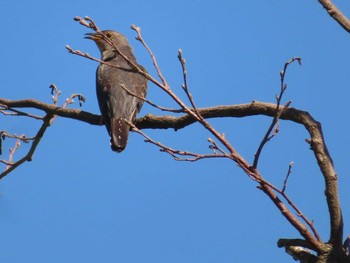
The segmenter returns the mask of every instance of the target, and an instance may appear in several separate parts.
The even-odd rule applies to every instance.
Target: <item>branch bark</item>
[[[0,98],[0,106],[3,105],[8,109],[15,108],[32,108],[44,111],[46,114],[50,114],[82,121],[94,125],[101,125],[101,116],[77,109],[69,109],[46,103],[34,99],[14,100],[9,100],[4,98]]]
[[[340,205],[338,197],[337,175],[334,169],[332,160],[327,149],[322,132],[321,126],[319,122],[315,121],[309,113],[295,108],[287,108],[281,107],[282,114],[280,116],[280,120],[286,120],[301,124],[307,129],[311,137],[310,143],[325,181],[325,191],[330,217],[331,232],[329,242],[334,245],[335,249],[342,249],[343,224]],[[237,105],[209,107],[207,108],[198,108],[197,110],[204,119],[231,117],[239,118],[251,116],[262,115],[273,117],[275,116],[276,105],[272,103],[254,101],[250,103]],[[71,109],[63,108],[31,99],[21,100],[9,100],[0,98],[0,104],[10,108],[33,108],[43,110],[46,114],[55,115],[82,121],[94,125],[101,125],[101,116],[76,109]],[[157,116],[149,114],[136,120],[135,125],[138,129],[170,129],[179,130],[199,121],[187,113],[179,117],[167,116]],[[321,246],[315,240],[314,246]],[[273,195],[269,195],[272,199],[276,200]],[[264,186],[262,190],[269,192]]]
[[[348,18],[333,4],[331,0],[318,0],[319,2],[326,10],[331,17],[338,22],[339,25],[343,27],[346,31],[350,33],[350,22]]]

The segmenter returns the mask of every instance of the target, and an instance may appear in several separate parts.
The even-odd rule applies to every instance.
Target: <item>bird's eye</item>
[[[112,34],[111,36],[111,33],[107,33],[105,34],[107,38],[111,38]]]

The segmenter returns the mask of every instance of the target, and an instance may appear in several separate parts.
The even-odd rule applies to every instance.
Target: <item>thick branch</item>
[[[300,239],[279,239],[277,243],[277,246],[281,248],[281,247],[292,246],[298,246],[310,249],[313,249],[312,245],[308,242],[306,240]]]
[[[325,8],[329,15],[341,25],[346,31],[350,33],[350,22],[348,18],[342,14],[342,12],[329,0],[318,0],[323,7]]]
[[[308,131],[311,137],[311,147],[314,153],[320,168],[325,180],[325,193],[330,216],[330,226],[331,230],[330,234],[329,243],[333,245],[336,251],[342,251],[343,227],[343,222],[341,209],[340,202],[338,195],[338,189],[337,176],[334,168],[333,163],[325,143],[321,126],[321,124],[313,119],[310,114],[302,114],[303,118],[303,124]]]
[[[0,98],[0,105],[4,105],[8,108],[32,108],[42,110],[48,114],[57,115],[63,117],[74,119],[86,122],[93,125],[101,125],[101,116],[77,109],[69,109],[46,103],[33,99],[15,100],[11,100]]]
[[[330,224],[331,230],[329,242],[334,245],[336,249],[341,249],[343,232],[343,223],[339,198],[338,197],[338,189],[337,178],[332,161],[325,143],[320,123],[314,120],[311,115],[307,112],[292,108],[287,108],[280,117],[280,119],[292,121],[303,125],[308,131],[311,137],[311,146],[325,180],[326,189],[325,190],[328,207],[330,215]],[[274,117],[276,104],[257,102],[253,102],[249,104],[226,106],[221,106],[203,109],[197,109],[204,118],[231,117],[244,117],[258,115],[264,115]],[[136,125],[140,128],[168,128],[181,129],[195,122],[194,119],[187,115],[180,117],[158,117],[147,115],[137,121]]]
[[[263,183],[261,183],[259,187],[262,191],[264,191],[271,200],[278,208],[281,212],[282,214],[299,232],[310,244],[313,250],[318,252],[318,253],[322,252],[323,247],[323,243],[318,240],[317,239],[317,238],[313,236],[306,226],[299,221],[288,209],[285,205],[275,193],[269,186]]]
[[[326,195],[330,216],[331,226],[330,243],[336,247],[341,248],[343,231],[343,225],[339,199],[338,194],[337,177],[334,169],[333,164],[325,144],[320,124],[312,118],[308,112],[303,111],[293,108],[280,109],[284,110],[279,119],[292,121],[304,125],[310,134],[311,138],[311,145],[325,180],[326,188]],[[245,117],[259,115],[275,117],[276,104],[253,101],[247,104],[201,108],[197,109],[201,116],[206,119],[210,118],[229,117]],[[76,109],[64,109],[53,105],[30,99],[13,101],[0,98],[0,104],[10,107],[17,108],[33,108],[42,110],[49,114],[70,118],[86,122],[90,124],[97,125],[101,125],[101,120],[100,116]],[[167,116],[155,116],[150,114],[136,120],[135,126],[140,129],[166,129],[171,128],[176,130],[181,129],[194,123],[197,121],[194,117],[187,114],[179,117]]]

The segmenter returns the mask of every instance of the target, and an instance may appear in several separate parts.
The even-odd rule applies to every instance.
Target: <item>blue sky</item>
[[[289,69],[287,77],[288,88],[284,98],[293,102],[291,106],[308,111],[323,125],[324,134],[338,174],[345,226],[345,235],[349,234],[349,183],[348,149],[350,144],[348,133],[349,93],[348,64],[350,53],[348,34],[333,21],[316,1],[250,1],[136,1],[90,1],[49,1],[37,0],[20,3],[8,0],[3,0],[0,12],[1,55],[0,71],[1,97],[12,99],[33,98],[50,103],[50,84],[55,83],[62,92],[60,104],[72,93],[83,93],[88,100],[81,109],[95,113],[99,112],[95,95],[95,62],[68,54],[65,45],[99,56],[99,52],[93,43],[82,38],[89,31],[72,20],[74,16],[91,16],[102,29],[114,29],[126,35],[133,47],[139,63],[145,66],[151,74],[155,75],[151,60],[142,46],[134,39],[135,34],[130,28],[131,23],[140,26],[144,37],[156,55],[160,66],[170,85],[182,97],[180,86],[182,82],[181,68],[177,59],[177,52],[180,47],[187,62],[189,86],[199,107],[245,103],[255,100],[272,102],[279,89],[279,73],[285,61],[294,56],[303,57],[303,66],[293,64]],[[145,143],[139,135],[131,134],[128,147],[121,155],[110,151],[109,139],[104,127],[93,126],[60,117],[48,130],[31,163],[26,163],[0,182],[0,230],[2,237],[0,244],[0,263],[77,262],[165,262],[169,263],[256,262],[294,262],[282,249],[278,249],[276,243],[279,238],[298,238],[298,234],[249,178],[232,163],[226,160],[207,160],[194,163],[177,162],[151,145]],[[328,238],[329,226],[327,209],[325,205],[323,180],[312,154],[304,140],[308,135],[302,127],[288,122],[281,122],[280,133],[264,150],[259,167],[263,175],[277,185],[282,186],[290,160],[295,162],[287,191],[296,203],[315,225],[324,240]],[[212,124],[229,139],[248,161],[252,161],[254,153],[270,122],[266,117],[255,117],[244,119],[210,120]],[[171,131],[145,130],[151,137],[176,148],[203,152],[207,151],[207,133],[196,124],[178,132]],[[0,115],[0,128],[12,133],[34,135],[39,123],[21,118],[5,118]],[[149,100],[168,106],[173,104],[158,88],[150,85],[148,95]],[[140,114],[162,114],[146,104]],[[14,142],[7,139],[3,146],[3,159]],[[350,5],[338,1],[344,12],[350,14]],[[26,150],[25,145],[16,157]]]

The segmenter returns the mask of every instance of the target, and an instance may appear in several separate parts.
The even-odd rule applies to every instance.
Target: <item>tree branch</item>
[[[339,25],[343,27],[346,31],[350,33],[350,22],[348,18],[344,15],[342,13],[332,2],[331,0],[318,0],[319,2],[326,10],[331,17],[338,22]]]
[[[307,112],[292,108],[282,108],[283,112],[280,117],[281,120],[287,120],[304,125],[309,132],[311,137],[311,145],[325,179],[326,185],[327,201],[331,218],[331,226],[332,240],[336,240],[342,232],[342,225],[340,207],[339,201],[337,195],[337,185],[336,178],[332,162],[325,144],[320,124],[312,118],[312,116]],[[262,115],[273,117],[275,116],[276,104],[254,101],[247,104],[201,108],[196,109],[204,119],[214,118],[233,117],[239,118],[251,116]],[[0,98],[0,103],[9,107],[30,108],[34,108],[42,110],[48,114],[57,115],[62,117],[76,119],[90,124],[97,125],[101,125],[101,120],[100,116],[76,109],[66,109],[34,100],[30,99],[13,101]],[[185,114],[179,117],[167,116],[155,116],[150,114],[135,120],[135,126],[139,129],[166,129],[171,128],[177,130],[188,126],[198,121],[192,116]],[[279,207],[281,211],[286,211],[285,207],[273,192],[272,188],[263,182],[264,186],[262,189],[274,202]],[[302,234],[305,238],[306,228],[294,219],[292,219],[293,225],[299,227],[296,229],[301,229]],[[314,239],[314,245],[320,249],[317,239]]]
[[[4,172],[0,173],[0,179],[1,179],[18,167],[22,164],[27,161],[31,161],[34,153],[44,134],[46,130],[50,125],[53,115],[49,114],[44,117],[44,119],[43,124],[37,133],[30,148],[30,149],[26,155],[19,160],[13,163],[12,164],[12,159],[11,161],[8,165]]]
[[[101,125],[101,116],[77,109],[69,109],[46,103],[34,99],[14,100],[9,100],[4,98],[0,98],[0,104],[4,105],[9,108],[31,108],[41,110],[48,114],[56,115],[62,117],[69,118],[82,121],[94,125]]]
[[[183,115],[178,117],[168,116],[155,116],[150,114],[136,120],[134,124],[129,123],[133,130],[145,137],[147,141],[155,145],[178,160],[193,161],[205,158],[225,157],[232,160],[251,178],[259,184],[258,188],[262,190],[272,201],[285,217],[304,238],[308,247],[321,254],[327,252],[325,246],[334,248],[339,252],[342,248],[343,225],[337,187],[337,179],[331,158],[326,147],[320,123],[314,120],[308,112],[289,107],[289,103],[281,107],[281,98],[285,90],[284,77],[288,65],[295,60],[301,61],[297,58],[286,63],[284,69],[281,73],[281,91],[276,104],[253,101],[247,104],[201,108],[197,108],[187,86],[187,73],[185,60],[180,49],[179,58],[182,68],[184,80],[183,88],[191,105],[187,106],[171,89],[159,68],[155,56],[141,36],[141,31],[139,27],[131,26],[137,33],[137,38],[147,50],[157,71],[160,81],[156,80],[141,67],[132,63],[109,39],[102,34],[104,38],[114,49],[137,73],[142,75],[164,91],[180,106],[180,111]],[[322,242],[311,221],[306,218],[288,197],[285,193],[285,188],[288,176],[285,181],[284,189],[280,190],[265,180],[257,169],[260,153],[266,142],[273,137],[272,130],[277,131],[279,119],[292,121],[303,125],[308,131],[311,137],[310,144],[325,180],[325,191],[330,217],[331,231],[328,245]],[[259,148],[252,166],[237,152],[230,142],[206,120],[211,118],[246,117],[260,115],[271,116],[273,120]],[[19,111],[15,108],[33,108],[41,110],[46,113],[43,124],[37,134],[27,155],[20,160],[14,163],[10,160],[8,168],[4,173],[0,174],[0,179],[25,161],[30,161],[36,148],[47,128],[57,116],[79,120],[94,125],[103,125],[101,116],[75,109],[64,108],[73,101],[73,97],[84,98],[79,94],[73,94],[62,107],[57,106],[57,98],[60,92],[54,85],[52,89],[57,93],[54,97],[54,105],[44,103],[33,99],[23,100],[14,100],[0,99],[0,113],[6,114],[7,110],[26,116],[32,115],[23,111]],[[148,137],[141,129],[166,129],[170,128],[177,130],[188,126],[196,122],[199,123],[214,136],[214,139],[221,143],[220,148],[213,139],[208,140],[212,144],[208,147],[213,150],[214,154],[200,154],[173,149]],[[75,20],[81,24],[96,31],[101,32],[92,19],[88,17],[82,18],[76,17]],[[301,257],[312,254],[304,250],[295,249],[294,245],[287,245],[288,249],[296,257]],[[103,63],[108,64],[85,53],[72,49],[67,45],[68,52]],[[341,17],[336,11],[329,12],[338,22]],[[142,98],[143,100],[160,109],[167,111],[174,110],[161,107]],[[299,216],[309,225],[305,226],[297,216]],[[322,3],[333,4],[329,1],[318,1]],[[296,217],[291,211],[293,209],[298,213]],[[286,199],[291,208],[284,203]],[[284,200],[279,199],[282,195]]]
[[[263,148],[268,141],[269,141],[277,134],[278,130],[278,121],[280,116],[283,112],[284,111],[280,111],[281,101],[285,91],[287,87],[287,85],[285,82],[286,72],[288,68],[289,65],[296,61],[298,61],[299,65],[301,65],[301,58],[292,58],[284,64],[284,67],[280,73],[280,83],[281,81],[280,90],[280,94],[276,96],[276,102],[277,100],[275,114],[271,124],[270,125],[257,150],[255,154],[254,160],[253,163],[253,169],[257,169],[259,158]],[[285,106],[283,110],[284,110],[288,107],[291,102],[289,100]],[[271,135],[273,129],[276,131]],[[275,129],[273,128],[276,127]]]
[[[299,239],[279,239],[277,243],[277,246],[281,248],[281,247],[285,247],[286,252],[292,256],[294,260],[298,260],[302,263],[316,263],[317,257],[311,253],[311,251],[307,249],[313,249],[310,243],[305,240]]]
[[[150,137],[140,130],[132,123],[126,120],[126,122],[130,125],[132,130],[137,133],[141,135],[145,138],[145,142],[147,142],[159,147],[161,152],[165,152],[169,154],[177,161],[187,161],[194,162],[202,159],[215,158],[227,158],[231,159],[231,156],[223,151],[212,139],[208,139],[208,141],[212,144],[208,147],[215,153],[211,154],[203,154],[186,151],[177,150],[169,147],[165,145],[150,138]]]
[[[286,108],[281,115],[279,119],[292,121],[303,125],[309,131],[311,138],[311,146],[325,180],[326,190],[325,190],[327,202],[331,220],[331,226],[330,243],[342,247],[343,224],[340,205],[338,194],[337,178],[330,155],[325,144],[320,123],[314,120],[311,115],[307,112],[292,108]],[[206,108],[199,108],[197,109],[203,118],[244,117],[262,115],[273,117],[275,116],[276,104],[254,101],[248,104],[244,104],[227,106],[221,106]],[[101,117],[97,115],[77,109],[66,109],[56,106],[31,99],[23,100],[9,100],[0,98],[0,104],[15,108],[34,108],[42,110],[49,114],[56,115],[67,118],[71,118],[95,125],[101,125]],[[171,128],[176,130],[181,129],[196,122],[192,116],[186,114],[180,117],[147,115],[136,120],[135,125],[138,129],[166,129]]]
[[[277,246],[281,248],[281,247],[292,246],[298,246],[310,249],[313,249],[313,247],[308,241],[301,239],[285,239],[281,238],[283,239],[279,239],[277,243]]]

